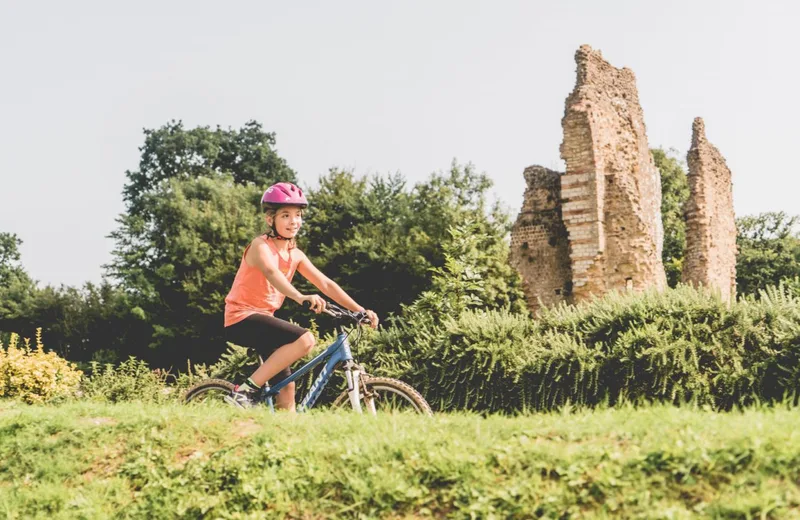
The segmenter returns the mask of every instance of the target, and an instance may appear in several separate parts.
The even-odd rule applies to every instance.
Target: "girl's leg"
[[[291,382],[279,392],[276,401],[276,408],[288,411],[293,413],[296,411],[295,396],[295,383]]]
[[[252,374],[251,379],[261,387],[270,379],[299,359],[305,356],[311,352],[315,344],[314,336],[310,332],[306,332],[294,342],[284,345],[275,350],[257,370]]]
[[[291,374],[289,368],[292,363],[305,356],[313,349],[315,343],[314,336],[303,328],[271,316],[259,315],[252,315],[244,320],[226,328],[226,336],[229,341],[237,345],[254,347],[267,359],[243,385],[253,388],[260,388],[268,381],[274,378],[281,380]],[[290,383],[280,391],[276,399],[276,407],[284,409],[295,410],[295,383]]]

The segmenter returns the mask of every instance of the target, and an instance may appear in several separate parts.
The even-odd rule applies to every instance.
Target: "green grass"
[[[368,418],[346,413],[315,413],[298,417],[219,408],[166,405],[73,403],[56,406],[31,406],[0,401],[0,514],[10,518],[416,518],[420,517],[531,518],[639,517],[646,518],[782,518],[800,516],[800,410],[775,408],[726,413],[663,406],[567,412],[516,417],[455,415]]]

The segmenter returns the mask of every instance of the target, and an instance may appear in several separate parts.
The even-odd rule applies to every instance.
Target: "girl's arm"
[[[347,309],[356,312],[365,311],[372,322],[373,329],[377,327],[378,323],[377,315],[371,310],[367,310],[352,299],[340,286],[325,275],[314,266],[304,253],[303,258],[299,263],[296,270],[324,294]]]
[[[307,296],[300,293],[286,278],[279,270],[276,261],[271,253],[267,244],[259,240],[250,249],[247,253],[246,261],[261,271],[270,283],[281,293],[302,305],[306,301],[310,301],[312,311],[319,313],[325,309],[325,303],[323,299],[317,295],[311,295]]]
[[[356,312],[364,311],[365,309],[354,301],[341,287],[325,275],[314,266],[304,253],[302,258],[297,267],[297,271],[316,287],[324,294],[347,309]]]

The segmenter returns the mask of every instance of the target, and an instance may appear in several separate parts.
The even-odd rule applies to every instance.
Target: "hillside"
[[[728,413],[668,407],[601,409],[513,417],[439,414],[432,419],[413,416],[372,418],[322,412],[294,417],[234,409],[167,405],[72,403],[55,406],[32,406],[0,401],[0,508],[8,518],[231,518],[466,517],[495,518],[637,516],[682,518],[697,514],[726,518],[785,517],[800,511],[800,416],[795,409],[765,409]]]

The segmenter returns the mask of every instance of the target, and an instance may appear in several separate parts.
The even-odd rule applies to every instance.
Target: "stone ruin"
[[[567,300],[572,291],[572,282],[568,236],[562,217],[561,188],[561,174],[540,166],[530,166],[524,172],[527,188],[524,194],[522,209],[512,229],[510,260],[519,272],[524,283],[527,302],[530,309],[537,309],[540,305],[549,306]]]
[[[577,84],[567,99],[562,125],[564,136],[560,151],[567,167],[563,174],[537,166],[525,169],[527,188],[522,210],[512,230],[511,261],[521,274],[531,310],[563,301],[573,303],[614,290],[640,290],[650,287],[663,288],[667,284],[661,257],[663,238],[660,176],[651,156],[633,72],[626,68],[617,69],[603,59],[601,53],[583,45],[576,53]]]
[[[577,79],[575,88],[566,100],[561,155],[566,164],[566,172],[561,173],[539,166],[529,166],[524,172],[527,186],[521,211],[512,229],[510,261],[521,274],[529,307],[532,311],[561,302],[574,303],[615,290],[639,290],[666,287],[666,279],[662,259],[661,179],[650,152],[633,72],[626,68],[617,69],[604,60],[600,52],[583,45],[576,53]],[[735,294],[736,230],[732,196],[731,173],[719,151],[706,140],[703,120],[694,120],[692,145],[688,155],[690,198],[685,209],[687,243],[682,276],[682,282],[713,288],[727,301]]]
[[[723,300],[728,301],[735,296],[736,284],[736,226],[733,206],[731,173],[719,151],[706,139],[704,121],[697,117],[693,124],[691,147],[687,155],[689,171],[688,179],[691,195],[685,209],[686,231],[686,249],[681,281],[694,285],[702,285],[719,291]]]

